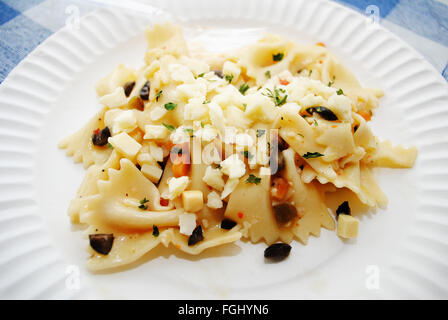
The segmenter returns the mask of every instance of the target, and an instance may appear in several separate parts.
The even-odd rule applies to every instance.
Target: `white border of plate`
[[[385,29],[369,22],[367,18],[337,4],[326,1],[248,0],[244,1],[178,0],[150,1],[156,7],[167,9],[182,25],[227,24],[237,27],[260,26],[296,36],[303,35],[308,41],[323,41],[351,67],[359,66],[360,73],[355,72],[363,82],[384,88],[386,92],[385,104],[396,109],[383,111],[381,103],[378,117],[387,124],[378,126],[387,138],[398,130],[403,133],[400,139],[419,147],[419,158],[413,172],[400,181],[403,192],[403,199],[412,198],[415,205],[411,208],[405,203],[398,203],[398,211],[404,211],[403,230],[399,230],[400,224],[384,226],[384,234],[394,234],[395,227],[397,236],[391,244],[392,251],[382,270],[382,290],[365,291],[354,288],[348,293],[341,289],[345,286],[350,287],[352,279],[336,283],[343,293],[338,295],[337,287],[330,285],[336,279],[317,275],[321,273],[329,275],[325,269],[304,273],[314,280],[304,287],[293,280],[283,280],[270,286],[256,285],[257,278],[241,290],[207,287],[197,290],[185,285],[177,291],[175,283],[165,288],[163,282],[156,283],[144,294],[137,292],[130,294],[111,292],[101,281],[119,281],[120,274],[92,276],[103,279],[98,282],[93,281],[77,291],[79,268],[64,259],[44,212],[40,200],[41,190],[39,161],[44,158],[42,147],[50,116],[79,75],[109,51],[142,33],[146,24],[162,19],[165,15],[157,13],[147,17],[129,15],[119,11],[99,10],[83,18],[80,30],[75,31],[65,28],[51,36],[14,69],[0,87],[0,297],[5,299],[26,298],[167,298],[448,298],[448,286],[448,173],[448,85],[435,69],[411,48]],[[361,245],[356,252],[367,261],[369,254]],[[381,241],[383,230],[378,230],[376,238],[373,232],[370,241]],[[351,260],[338,265],[342,268],[351,264]],[[390,123],[386,113],[394,114]],[[377,272],[374,265],[367,274]],[[382,220],[376,216],[369,223]],[[57,169],[58,164],[46,159]],[[389,131],[388,126],[398,126]]]

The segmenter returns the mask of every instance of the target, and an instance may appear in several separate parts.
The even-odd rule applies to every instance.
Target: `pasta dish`
[[[335,230],[340,237],[347,239],[357,237],[359,220],[351,214],[350,200],[341,198],[338,209],[331,213],[324,200],[328,194],[346,190],[366,206],[385,208],[388,199],[375,181],[372,169],[376,167],[411,168],[418,154],[415,147],[405,148],[376,138],[368,125],[383,93],[381,89],[363,88],[353,74],[321,43],[310,45],[299,44],[278,35],[268,34],[254,43],[228,53],[212,54],[186,43],[179,26],[167,23],[155,25],[145,31],[148,47],[142,68],[134,69],[121,64],[98,82],[95,89],[102,107],[80,130],[62,140],[59,146],[86,168],[85,177],[68,210],[72,222],[88,225],[84,235],[90,240],[88,265],[89,270],[109,269],[134,262],[158,245],[171,246],[194,256],[204,250],[245,238],[254,243],[262,241],[269,245],[264,254],[267,259],[281,260],[287,257],[291,249],[289,245],[294,239],[306,244],[310,235],[319,236],[321,228]]]

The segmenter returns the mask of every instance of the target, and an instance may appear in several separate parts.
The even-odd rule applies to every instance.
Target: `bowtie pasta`
[[[284,258],[289,252],[288,244],[294,239],[306,244],[310,235],[319,237],[321,226],[332,231],[337,227],[338,236],[349,238],[356,236],[359,221],[350,214],[350,200],[372,208],[387,206],[387,198],[376,183],[372,174],[373,167],[411,168],[418,154],[415,147],[394,146],[388,141],[379,141],[373,134],[368,124],[382,94],[381,90],[362,87],[351,72],[321,43],[314,45],[300,45],[277,35],[266,35],[257,42],[227,54],[212,54],[186,44],[180,27],[167,23],[154,26],[146,31],[148,46],[143,66],[137,70],[121,65],[97,83],[96,88],[102,108],[82,129],[62,140],[59,145],[77,162],[82,162],[86,169],[86,175],[68,210],[73,223],[87,224],[86,236],[90,240],[88,267],[92,270],[110,269],[133,262],[158,245],[171,246],[195,256],[206,249],[246,238],[253,242],[263,241],[270,245],[280,241],[284,244],[266,251],[264,256]],[[326,197],[341,192],[339,198],[341,204],[333,215],[326,204]]]

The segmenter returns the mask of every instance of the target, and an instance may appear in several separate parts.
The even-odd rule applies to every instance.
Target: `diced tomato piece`
[[[291,82],[287,81],[289,80],[279,79],[279,83],[282,85],[286,85],[285,86],[289,84]]]
[[[163,206],[168,206],[169,202],[169,201],[168,199],[160,198],[160,205]]]
[[[174,177],[188,176],[189,171],[190,167],[190,156],[188,143],[182,144],[184,145],[177,144],[172,147],[171,151],[170,158],[173,164],[172,169]]]
[[[370,121],[371,119],[372,114],[371,111],[362,110],[357,113],[360,114],[366,121]]]

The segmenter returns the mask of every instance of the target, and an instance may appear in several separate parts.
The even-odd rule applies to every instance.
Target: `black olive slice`
[[[271,175],[275,175],[277,173],[281,172],[285,167],[285,163],[283,154],[280,151],[276,153],[272,152],[271,152],[269,160],[269,164],[271,172]]]
[[[283,243],[275,243],[266,248],[264,252],[264,257],[270,260],[275,261],[281,261],[288,257],[290,253],[291,249],[291,246],[287,244]]]
[[[94,133],[92,137],[92,143],[97,146],[103,146],[107,144],[108,143],[108,139],[111,135],[109,128],[107,126],[99,132],[98,133]]]
[[[322,106],[317,106],[319,107],[311,107],[306,109],[306,112],[310,114],[317,112],[322,118],[326,120],[333,121],[338,120],[338,118],[331,110],[327,108]]]
[[[280,225],[285,225],[298,217],[297,209],[292,205],[288,203],[283,203],[276,205],[273,207],[276,220]]]
[[[339,216],[339,214],[344,214],[351,215],[351,210],[348,201],[344,201],[341,205],[340,204],[336,211],[336,216]]]
[[[271,149],[273,149],[275,145],[279,151],[282,151],[288,149],[289,147],[288,143],[284,141],[281,137],[276,134],[272,138],[270,144]]]
[[[133,89],[135,85],[135,81],[130,81],[132,82],[126,82],[123,86],[126,98],[127,96],[128,98]]]
[[[114,238],[113,234],[90,234],[89,237],[90,242],[90,246],[97,252],[101,254],[106,255],[110,252],[111,249],[113,244]]]
[[[224,76],[221,70],[213,70],[213,71],[217,77],[218,76],[219,78],[223,78],[223,76]]]
[[[201,241],[204,239],[202,232],[202,228],[199,224],[193,231],[188,240],[188,246],[192,246]]]
[[[233,228],[233,227],[237,225],[238,224],[234,221],[230,219],[226,219],[228,218],[224,219],[223,219],[221,223],[221,228],[224,229],[229,230]]]
[[[149,100],[150,87],[150,83],[148,80],[143,86],[140,91],[140,95],[141,99],[146,101]]]

